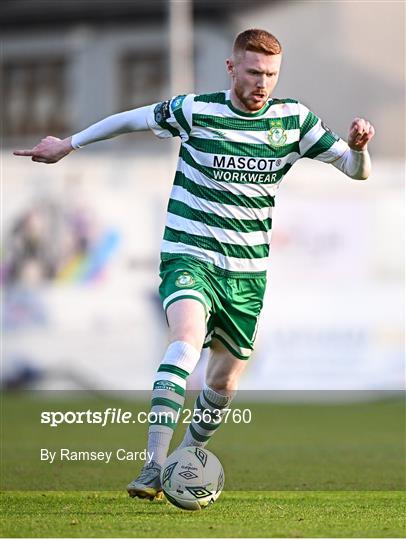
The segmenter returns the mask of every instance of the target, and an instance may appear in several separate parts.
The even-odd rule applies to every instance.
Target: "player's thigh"
[[[170,341],[186,341],[199,350],[202,348],[206,331],[206,321],[211,310],[210,291],[207,290],[207,280],[205,270],[199,262],[191,259],[175,258],[161,263],[160,272],[161,282],[159,291],[168,322]]]
[[[195,299],[185,298],[172,303],[167,309],[166,314],[169,327],[169,336],[170,342],[177,341],[185,341],[199,350],[201,349],[205,338],[206,330],[206,313],[203,304]]]
[[[233,392],[237,390],[239,378],[247,366],[247,360],[240,359],[235,356],[218,340],[213,338],[210,348],[210,355],[206,373],[206,382],[209,387],[218,392]]]

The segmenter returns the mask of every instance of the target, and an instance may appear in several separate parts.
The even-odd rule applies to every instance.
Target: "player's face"
[[[275,55],[267,55],[251,51],[244,51],[234,58],[227,60],[227,69],[231,77],[231,100],[236,107],[247,112],[254,112],[260,110],[265,104],[271,95],[277,83],[278,79],[281,61],[281,54]]]

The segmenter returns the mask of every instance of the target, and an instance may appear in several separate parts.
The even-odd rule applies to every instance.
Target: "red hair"
[[[244,51],[251,51],[268,55],[276,55],[282,53],[282,47],[277,38],[267,31],[259,29],[249,29],[242,32],[236,37],[233,48],[233,54],[236,55]]]

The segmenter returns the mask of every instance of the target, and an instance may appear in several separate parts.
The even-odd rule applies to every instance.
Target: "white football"
[[[164,493],[169,502],[178,507],[188,510],[200,510],[205,508],[212,503],[219,497],[224,485],[224,473],[222,465],[218,459],[214,454],[203,448],[195,447],[186,447],[178,449],[169,456],[165,462],[161,472],[161,482]]]

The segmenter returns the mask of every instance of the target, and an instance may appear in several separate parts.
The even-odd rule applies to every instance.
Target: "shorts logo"
[[[268,140],[271,147],[279,147],[284,146],[287,140],[287,136],[286,132],[283,128],[282,121],[277,119],[271,121],[271,128],[268,132]]]
[[[184,271],[176,280],[175,285],[178,287],[189,287],[193,285],[194,285],[195,281],[191,274],[187,272]]]

